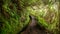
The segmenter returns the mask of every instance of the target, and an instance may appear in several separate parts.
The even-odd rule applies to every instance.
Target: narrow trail
[[[48,32],[44,30],[46,29],[43,29],[38,26],[37,27],[37,22],[34,16],[30,16],[32,17],[32,19],[29,25],[26,29],[26,30],[21,33],[22,34],[53,34],[51,33],[46,33]]]

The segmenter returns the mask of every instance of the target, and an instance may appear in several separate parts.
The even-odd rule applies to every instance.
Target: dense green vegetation
[[[16,34],[21,31],[22,31],[22,29],[30,23],[30,17],[29,16],[31,15],[35,17],[37,21],[38,25],[40,25],[47,29],[49,31],[53,32],[54,34],[58,34],[60,30],[59,27],[59,19],[60,15],[59,17],[60,11],[59,13],[60,9],[59,11],[60,7],[59,9],[60,5],[59,7],[59,1],[57,0],[0,0],[0,7],[1,5],[0,10],[0,34]]]

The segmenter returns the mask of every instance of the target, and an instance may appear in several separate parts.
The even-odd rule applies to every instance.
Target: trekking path
[[[31,22],[26,29],[26,30],[21,33],[21,34],[49,34],[49,33],[47,33],[47,32],[44,28],[37,26],[37,22],[34,16],[31,16],[32,18]],[[53,34],[51,32],[50,34]]]

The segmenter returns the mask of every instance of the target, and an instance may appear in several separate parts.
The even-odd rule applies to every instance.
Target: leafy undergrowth
[[[58,7],[59,3],[58,0],[55,1],[53,0],[54,1],[50,0],[52,1],[46,0],[47,1],[41,0],[28,0],[30,1],[24,0],[0,0],[0,7],[1,5],[0,10],[0,34],[16,34],[20,31],[22,31],[22,29],[30,23],[30,17],[28,16],[32,16],[30,15],[34,16],[37,21],[37,24],[40,26],[42,26],[46,29],[53,32],[55,34],[57,34],[59,29],[58,26],[59,23],[58,20],[59,22],[58,18],[59,20],[58,15],[59,17],[58,13],[58,9],[59,5]]]

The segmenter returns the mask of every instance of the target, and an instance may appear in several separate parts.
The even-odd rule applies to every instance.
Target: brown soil
[[[38,26],[37,23],[36,19],[32,16],[32,20],[28,27],[27,26],[26,30],[25,30],[20,34],[53,34],[51,33],[46,30],[45,29],[45,28]]]

